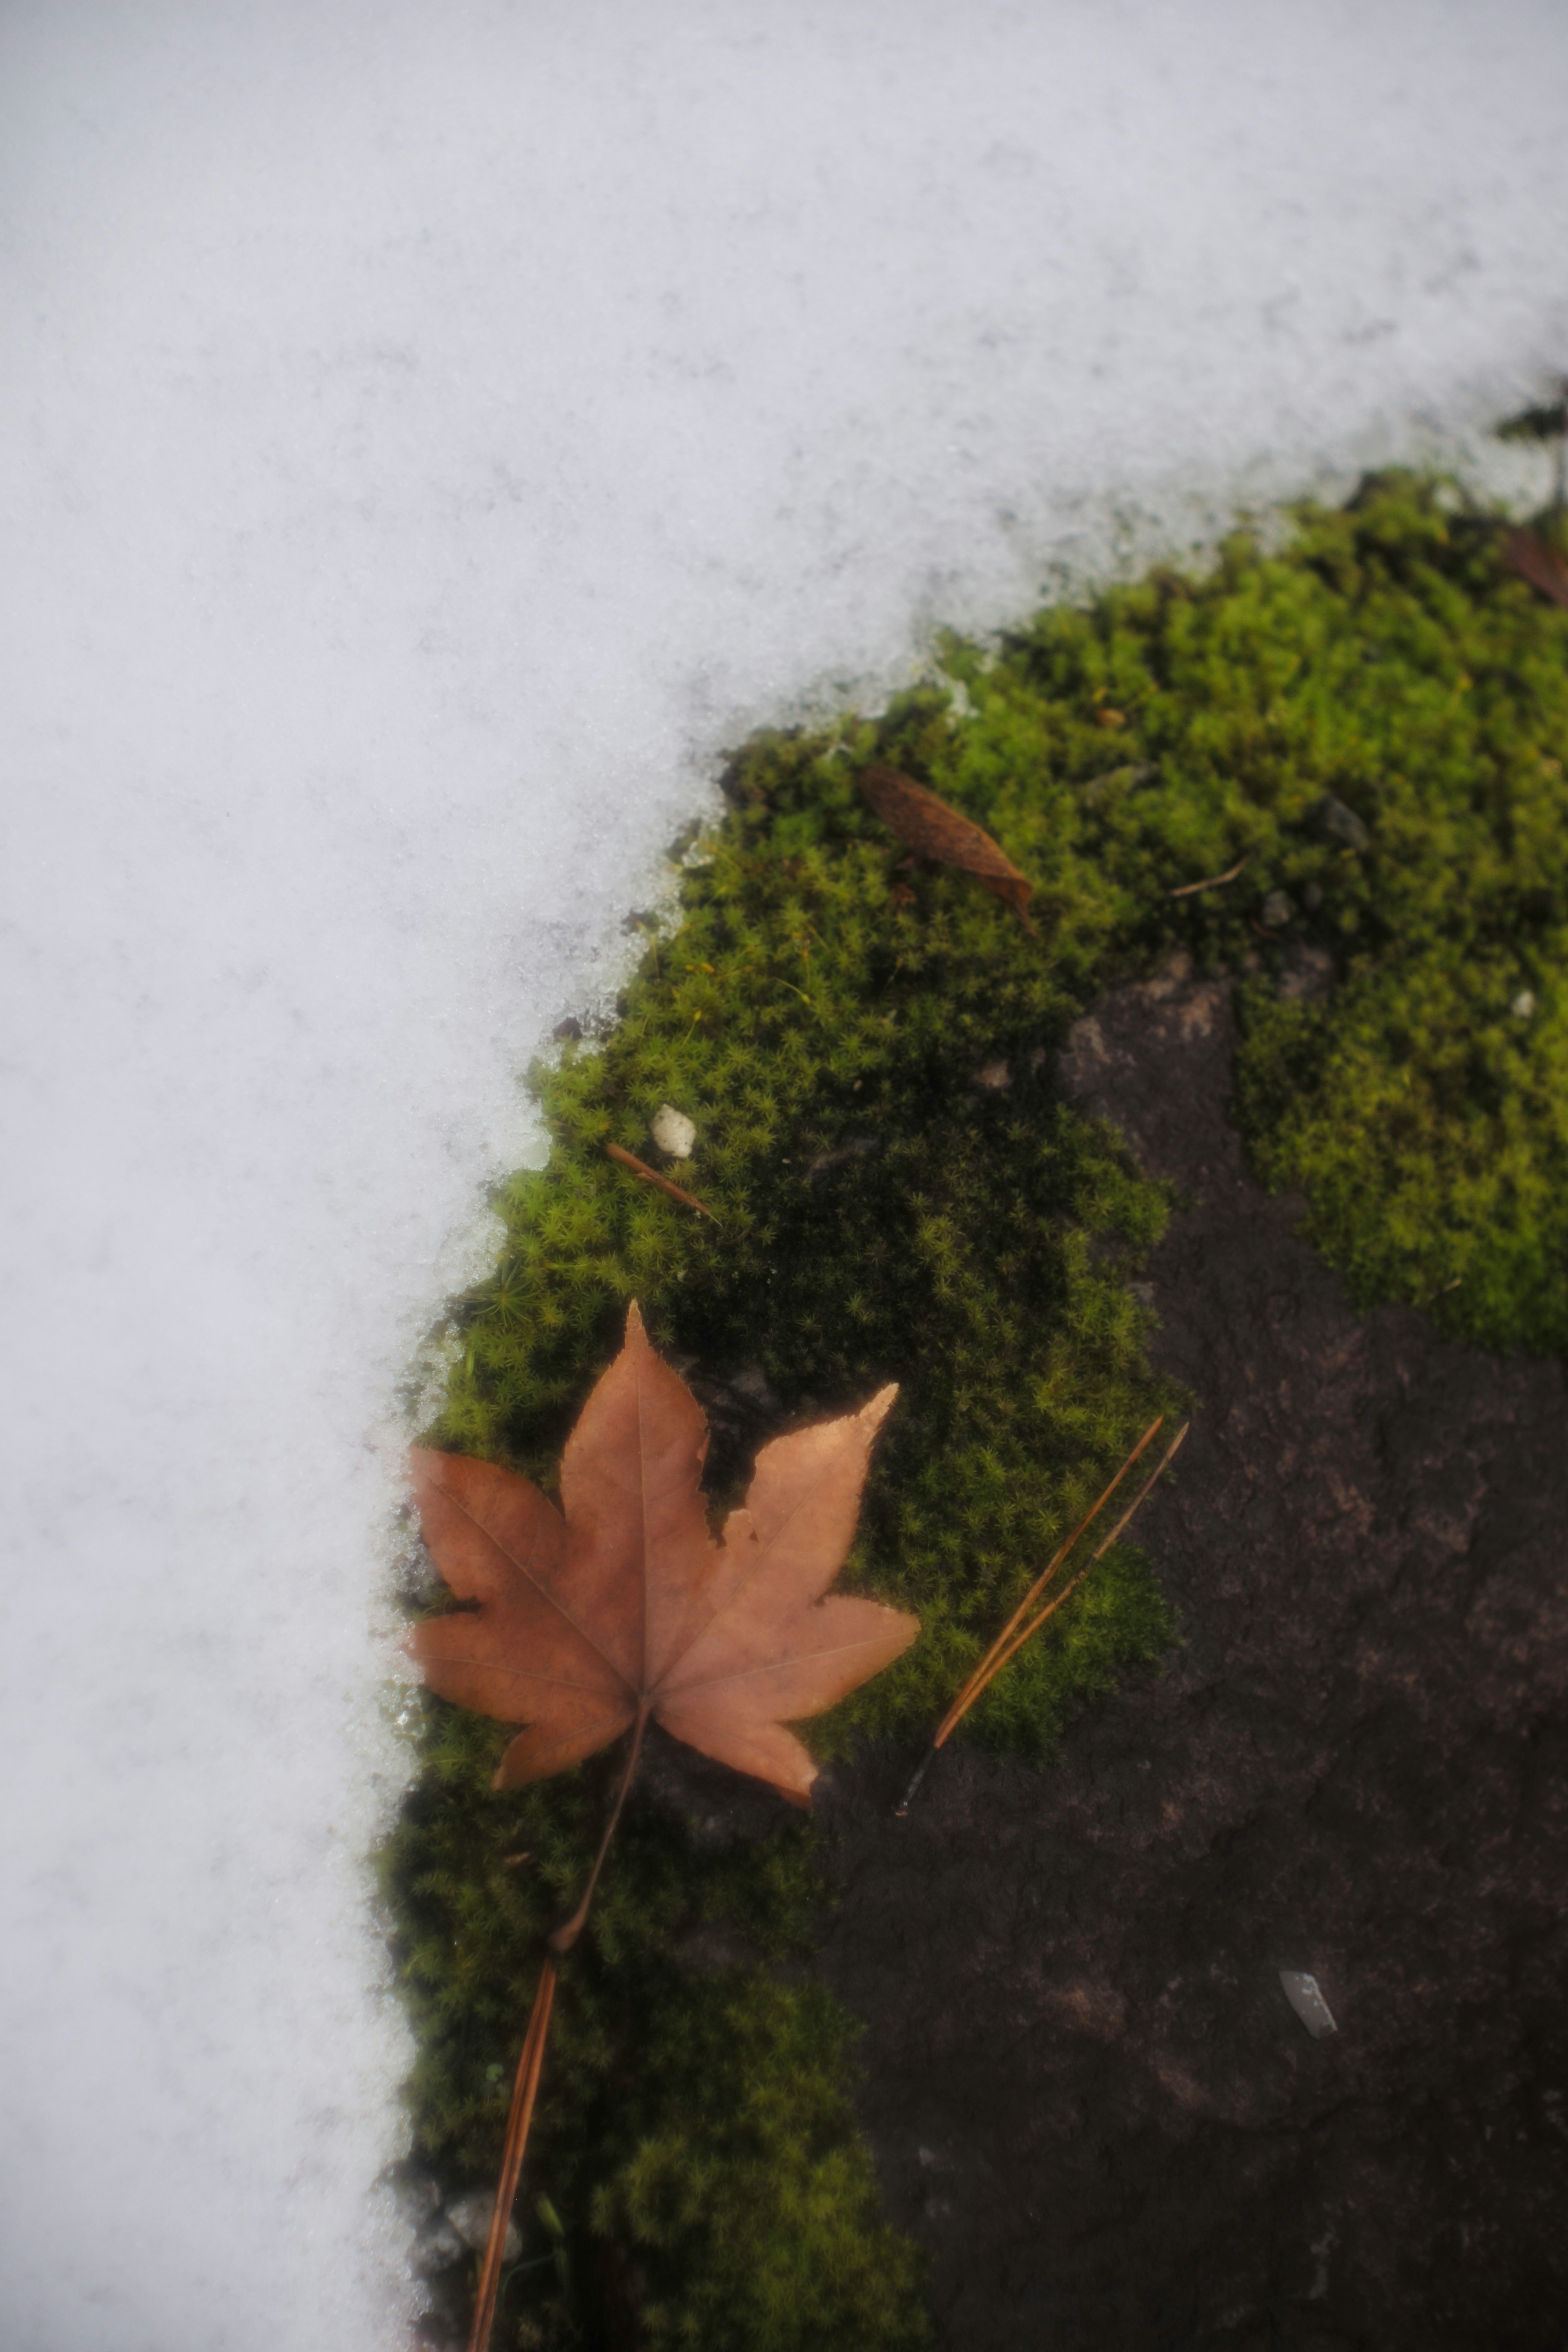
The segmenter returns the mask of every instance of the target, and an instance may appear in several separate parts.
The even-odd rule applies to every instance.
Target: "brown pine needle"
[[[986,1671],[967,1703],[972,1705],[1018,1650],[1023,1647],[1068,1599],[1121,1534],[1184,1441],[1191,1423],[1184,1423],[1153,1471],[1150,1473],[1134,1499],[1084,1566],[1058,1596],[1054,1596],[1033,1619],[1017,1633]]]
[[[548,1956],[543,1963],[517,2070],[508,2117],[500,2183],[481,2272],[468,2352],[489,2352],[507,2233],[536,2101],[557,1974],[554,1959]]]
[[[1172,899],[1182,898],[1227,883],[1237,877],[1250,861],[1252,853],[1248,852],[1230,869],[1223,873],[1169,890],[1168,895]]]
[[[1103,1491],[1037,1577],[966,1681],[933,1736],[932,1747],[941,1747],[973,1700],[1014,1633],[1034,1605],[1057,1570],[1112,1496],[1120,1484],[1148,1446],[1163,1424],[1163,1415],[1156,1416]]]
[[[1144,1433],[1105,1491],[1048,1564],[966,1683],[941,1723],[895,1813],[904,1818],[919,1787],[941,1747],[989,1685],[1017,1653],[1066,1602],[1121,1535],[1184,1442],[1191,1424],[1184,1423],[1132,1500],[1081,1570],[1026,1622],[1023,1622],[1052,1575],[1092,1522],[1162,1425],[1163,1415]]]
[[[605,1146],[608,1156],[641,1181],[652,1185],[678,1202],[697,1211],[716,1223],[720,1222],[713,1212],[703,1202],[616,1143],[610,1142]]]

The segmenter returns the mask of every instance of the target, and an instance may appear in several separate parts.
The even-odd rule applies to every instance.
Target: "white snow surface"
[[[993,627],[1068,577],[1204,537],[1231,504],[1346,483],[1363,461],[1434,452],[1477,463],[1481,425],[1540,390],[1568,352],[1568,217],[1561,143],[1568,17],[1548,0],[14,0],[0,19],[5,611],[5,1538],[0,2343],[30,2352],[386,2352],[411,2309],[397,2233],[368,2186],[404,2143],[395,2089],[407,2057],[363,1872],[403,1769],[380,1705],[404,1379],[444,1299],[489,1247],[484,1186],[538,1144],[518,1074],[558,1017],[614,981],[625,911],[660,887],[662,845],[710,800],[718,752],[748,730],[915,676],[939,621]]]

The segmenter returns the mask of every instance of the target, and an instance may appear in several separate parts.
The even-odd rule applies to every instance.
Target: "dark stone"
[[[1233,1042],[1229,987],[1174,972],[1108,1000],[1074,1029],[1062,1076],[1188,1198],[1147,1270],[1161,1323],[1153,1352],[1194,1398],[1193,1435],[1139,1530],[1180,1620],[1167,1664],[1084,1714],[1049,1769],[944,1749],[905,1822],[891,1818],[914,1753],[880,1751],[839,1772],[820,1810],[837,1830],[843,1903],[826,1928],[822,1973],[865,2022],[863,2113],[895,2219],[929,2251],[941,2342],[953,2352],[1558,2352],[1568,2333],[1568,2042],[1562,1891],[1568,1811],[1568,1460],[1562,1370],[1448,1346],[1415,1310],[1352,1313],[1332,1272],[1294,1235],[1301,1203],[1259,1192],[1225,1116]],[[1279,1970],[1315,1975],[1339,2029],[1315,2042],[1290,2011]]]
[[[1316,804],[1312,814],[1315,827],[1323,837],[1334,844],[1360,854],[1370,846],[1371,836],[1367,825],[1348,805],[1332,794],[1324,794]]]

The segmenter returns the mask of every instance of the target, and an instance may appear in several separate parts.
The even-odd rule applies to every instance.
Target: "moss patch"
[[[731,1500],[761,1437],[900,1381],[845,1581],[921,1612],[921,1642],[809,1735],[819,1754],[923,1731],[1058,1536],[1159,1405],[1131,1279],[1172,1205],[1100,1130],[1051,1095],[1052,1050],[1095,993],[1180,945],[1203,966],[1252,971],[1237,1098],[1260,1167],[1309,1191],[1315,1232],[1366,1296],[1414,1295],[1476,1337],[1562,1344],[1561,959],[1568,622],[1497,571],[1495,533],[1431,484],[1391,478],[1338,513],[1304,509],[1294,546],[1272,557],[1238,537],[1202,580],[1160,572],[1084,609],[1048,610],[996,653],[946,644],[966,715],[935,689],[903,698],[882,721],[749,744],[726,780],[732,810],[685,878],[678,931],[651,942],[613,1032],[535,1074],[553,1142],[550,1165],[503,1188],[507,1241],[494,1274],[458,1307],[461,1351],[433,1443],[500,1457],[549,1486],[562,1444],[634,1297],[712,1412],[715,1502]],[[714,1845],[656,1798],[630,1808],[592,1933],[563,1982],[525,2204],[543,2189],[568,2224],[564,2250],[536,2224],[497,2341],[776,2348],[912,2347],[924,2333],[914,2258],[881,2223],[849,2099],[849,2021],[778,1963],[807,1949],[816,1872],[811,1828],[789,1821]],[[421,2053],[411,2092],[418,2156],[452,2185],[491,2174],[542,1933],[586,1865],[604,1801],[598,1766],[504,1799],[486,1788],[503,1732],[429,1701],[420,1780],[384,1861]],[[1147,1562],[1127,1547],[976,1710],[968,1736],[1042,1757],[1085,1696],[1159,1654],[1172,1630]],[[940,870],[905,873],[855,780],[874,756],[907,769],[988,828],[1036,883],[1034,942],[969,880]],[[669,1171],[714,1207],[716,1227],[631,1181],[604,1157],[607,1139],[650,1157],[649,1119],[668,1101],[697,1122],[696,1159]],[[1268,984],[1306,946],[1332,953],[1344,979],[1324,1005],[1279,1001]],[[693,1936],[741,1937],[752,1958],[694,1971]],[[1238,882],[1179,901],[1169,891],[1246,858]]]

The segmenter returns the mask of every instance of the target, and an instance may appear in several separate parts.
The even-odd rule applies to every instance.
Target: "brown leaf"
[[[709,1535],[700,1482],[707,1444],[707,1421],[679,1377],[652,1350],[634,1304],[622,1352],[594,1388],[561,1463],[562,1512],[523,1477],[469,1458],[417,1450],[411,1458],[426,1539],[450,1590],[479,1607],[425,1622],[410,1640],[429,1685],[445,1697],[524,1728],[508,1748],[495,1779],[500,1788],[542,1779],[592,1754],[649,1716],[700,1752],[767,1781],[805,1806],[817,1767],[784,1725],[820,1712],[889,1663],[916,1638],[919,1620],[867,1600],[826,1595],[852,1541],[871,1444],[897,1392],[888,1386],[858,1412],[776,1439],[760,1453],[744,1507],[730,1514],[720,1544]]]
[[[1568,607],[1568,567],[1555,550],[1536,534],[1521,527],[1508,527],[1502,534],[1503,562],[1545,596],[1560,605]]]
[[[1008,859],[989,835],[933,793],[902,773],[883,765],[872,765],[861,774],[861,787],[875,813],[918,855],[970,873],[992,894],[1014,912],[1026,931],[1035,936],[1026,910],[1034,887]]]

